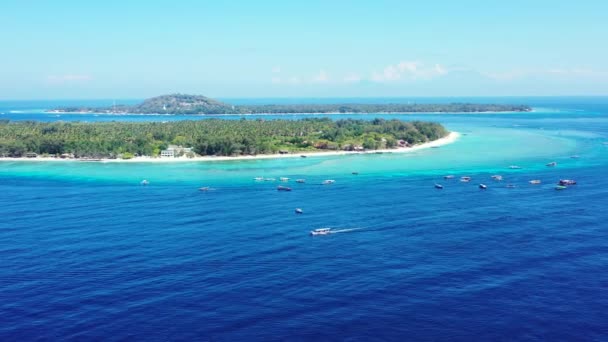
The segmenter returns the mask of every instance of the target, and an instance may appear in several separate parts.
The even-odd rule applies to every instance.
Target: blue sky
[[[1,0],[0,8],[0,99],[131,98],[140,98],[175,92],[204,94],[217,97],[467,96],[534,95],[608,95],[608,25],[606,21],[608,1],[513,0],[507,1],[383,1],[205,1],[133,1]]]

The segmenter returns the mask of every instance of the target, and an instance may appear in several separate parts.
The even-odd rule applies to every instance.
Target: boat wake
[[[365,228],[359,227],[357,228],[353,228],[335,229],[337,230],[332,229],[330,232],[331,234],[338,233],[343,233],[355,231],[362,230]]]

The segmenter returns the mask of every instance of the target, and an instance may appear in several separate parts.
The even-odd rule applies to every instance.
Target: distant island
[[[95,123],[67,122],[0,121],[0,157],[11,158],[36,158],[40,157],[70,159],[92,158],[105,159],[130,159],[136,157],[173,157],[226,156],[230,157],[318,152],[345,151],[360,152],[387,149],[407,148],[446,137],[449,133],[441,124],[429,122],[375,119],[370,121],[349,119],[333,121],[329,117],[297,120],[228,120],[216,119],[167,122],[99,122]]]
[[[46,112],[59,113],[86,113],[109,114],[199,114],[215,115],[230,114],[297,114],[350,113],[360,114],[371,113],[465,113],[488,112],[526,112],[531,111],[531,107],[524,105],[491,104],[456,103],[444,104],[401,104],[397,103],[389,104],[278,104],[256,105],[232,105],[199,95],[173,94],[150,98],[137,105],[118,105],[107,107],[66,107],[51,109]]]

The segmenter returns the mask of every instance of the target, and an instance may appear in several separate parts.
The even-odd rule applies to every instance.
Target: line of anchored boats
[[[566,179],[562,179],[558,181],[555,187],[556,190],[563,190],[572,185],[576,184],[576,180]],[[461,176],[459,181],[467,183],[473,179],[468,176]],[[491,178],[495,181],[502,181],[504,176],[500,175],[492,175]],[[541,180],[535,179],[529,181],[530,184],[535,185],[541,184]],[[554,161],[546,164],[544,164],[548,167],[556,167],[558,163]],[[454,174],[443,176],[444,180],[450,180],[455,178]],[[483,190],[487,189],[489,187],[485,184],[480,182],[479,188]],[[435,189],[442,189],[445,187],[441,184],[435,182]],[[507,168],[512,169],[521,169],[521,167],[516,165],[511,165]],[[513,184],[507,184],[506,187],[509,188],[514,188],[517,186]],[[579,157],[578,155],[574,155],[569,158],[578,159]]]
[[[569,186],[577,184],[576,180],[566,179],[562,179],[557,182],[555,189],[558,190],[564,190]],[[471,181],[471,177],[466,176],[460,178],[460,181],[467,183]],[[502,181],[503,177],[499,175],[494,175],[490,177],[496,181]],[[541,184],[541,180],[535,179],[529,181],[530,184],[535,185]],[[437,189],[443,189],[444,185],[435,182],[434,187]],[[487,184],[481,183],[477,186],[483,190],[488,188]],[[513,184],[507,184],[506,187],[509,188],[516,188],[517,186]],[[449,176],[444,176],[444,179],[451,179],[455,178],[451,175],[447,175]]]
[[[254,177],[254,181],[259,182],[272,182],[276,181],[276,178],[275,178]],[[292,191],[292,188],[283,185],[279,185],[277,188],[278,191]],[[323,185],[327,185],[335,183],[335,180],[331,179],[326,179],[328,180],[324,180],[320,183]],[[290,178],[284,177],[280,177],[279,180],[281,182],[289,182]],[[301,184],[306,183],[306,179],[296,179],[295,182]],[[351,174],[358,174],[358,172],[354,172]]]

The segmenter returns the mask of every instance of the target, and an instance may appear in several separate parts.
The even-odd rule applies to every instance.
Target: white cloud
[[[312,79],[313,82],[316,83],[325,83],[329,81],[329,78],[325,70],[320,70]]]
[[[271,73],[280,73],[282,69],[281,68],[280,66],[274,66],[271,71],[273,72]]]
[[[384,68],[382,72],[373,71],[370,78],[373,82],[387,82],[403,80],[430,79],[447,74],[448,70],[440,64],[436,64],[432,66],[428,66],[423,63],[412,61],[402,61],[394,65],[389,65]]]
[[[301,82],[300,78],[295,76],[293,77],[292,77],[288,79],[288,83],[296,85],[294,84],[300,84]]]
[[[271,83],[275,84],[279,84],[282,83],[282,79],[279,77],[272,77],[271,79]]]
[[[47,81],[51,83],[66,83],[83,82],[87,82],[92,80],[92,77],[88,75],[78,74],[67,74],[63,75],[51,75],[47,77]]]
[[[359,74],[353,73],[348,73],[344,78],[344,82],[351,83],[359,82],[361,81],[361,77]]]

